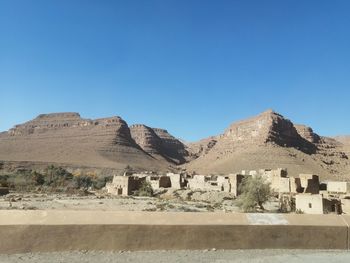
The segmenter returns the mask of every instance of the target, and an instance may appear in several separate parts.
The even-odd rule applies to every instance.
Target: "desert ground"
[[[211,192],[184,190],[178,190],[176,191],[168,190],[156,197],[145,197],[129,196],[125,197],[109,195],[103,192],[91,193],[87,195],[70,194],[38,193],[34,193],[12,192],[5,196],[0,196],[0,210],[10,209],[37,210],[48,210],[52,209],[61,210],[91,210],[114,211],[146,211],[199,212],[215,212],[219,211],[234,212],[240,212],[239,208],[235,204],[235,200],[229,193],[219,192]],[[278,208],[278,200],[267,203],[266,208],[269,212],[277,212]]]

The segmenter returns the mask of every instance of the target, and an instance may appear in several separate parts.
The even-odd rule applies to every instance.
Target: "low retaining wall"
[[[221,249],[349,249],[349,232],[350,216],[324,215],[241,214],[225,213],[134,212],[86,211],[17,211],[0,211],[0,253],[46,252],[57,251],[86,250],[157,250],[208,249],[212,248]]]

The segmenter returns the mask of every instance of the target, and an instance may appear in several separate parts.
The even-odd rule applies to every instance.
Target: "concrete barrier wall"
[[[44,252],[78,250],[157,250],[204,249],[263,249],[267,248],[282,249],[349,249],[349,230],[350,216],[322,215],[297,215],[263,214],[202,213],[135,212],[72,211],[0,211],[0,253]]]

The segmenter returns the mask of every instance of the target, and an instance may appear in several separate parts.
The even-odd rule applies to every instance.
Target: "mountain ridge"
[[[348,160],[350,153],[350,136],[331,138],[321,136],[314,132],[312,128],[302,124],[296,124],[272,110],[267,110],[253,117],[232,123],[221,134],[190,143],[184,143],[170,134],[166,129],[158,128],[152,128],[144,124],[128,125],[126,121],[117,116],[107,118],[89,119],[82,118],[79,113],[72,112],[41,114],[29,121],[15,126],[6,132],[0,133],[0,160],[4,162],[55,163],[78,167],[93,167],[100,169],[122,170],[129,166],[137,170],[172,171],[182,169],[190,171],[205,173],[231,173],[246,169],[272,168],[283,167],[288,168],[292,175],[301,172],[317,173],[324,177],[345,177],[350,175],[350,165]]]

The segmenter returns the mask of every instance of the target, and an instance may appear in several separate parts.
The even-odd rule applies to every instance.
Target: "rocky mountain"
[[[187,148],[181,141],[169,134],[167,130],[156,128],[151,128],[145,125],[138,124],[130,126],[131,135],[135,142],[146,152],[157,159],[162,158],[167,161],[173,163],[177,164],[181,164],[190,159],[190,155],[186,148]]]
[[[211,137],[203,139],[197,142],[188,143],[188,147],[191,153],[193,154],[194,158],[195,159],[201,156],[206,154],[214,147],[218,140],[219,139],[215,136],[211,136]]]
[[[0,135],[0,161],[11,162],[43,164],[53,163],[65,166],[82,167],[91,167],[115,169],[124,169],[127,165],[136,169],[151,170],[168,170],[171,163],[163,158],[155,158],[152,154],[151,148],[158,149],[169,141],[161,139],[154,131],[150,130],[150,134],[154,136],[154,141],[147,139],[135,142],[134,138],[149,138],[146,127],[141,132],[145,135],[132,137],[132,134],[126,122],[121,117],[115,117],[99,119],[94,120],[81,118],[78,113],[54,113],[52,114],[43,114],[34,119],[23,124],[17,125],[8,131]],[[133,129],[133,135],[135,135],[135,129]]]
[[[294,126],[296,129],[299,135],[303,138],[311,143],[316,144],[320,142],[321,138],[320,136],[313,132],[312,128],[308,127],[304,125],[300,125],[296,124]]]
[[[77,113],[63,113],[43,114],[32,120],[16,126],[8,131],[0,133],[0,164],[16,166],[26,165],[27,166],[55,164],[76,169],[94,169],[99,171],[111,173],[122,170],[129,165],[136,170],[146,170],[161,171],[181,169],[185,169],[199,173],[230,173],[248,169],[275,168],[281,167],[287,168],[291,176],[301,173],[313,173],[318,174],[325,178],[350,178],[350,136],[331,138],[323,137],[315,133],[311,128],[304,125],[295,124],[272,110],[268,110],[254,117],[234,123],[227,128],[222,134],[204,139],[186,145],[163,129],[149,127],[143,124],[129,125],[120,117],[115,117],[91,120],[83,118]]]
[[[196,159],[186,165],[187,170],[205,173],[226,173],[250,169],[271,168],[284,167],[288,168],[290,175],[296,175],[299,173],[315,173],[324,177],[345,176],[350,170],[350,166],[347,154],[343,150],[343,146],[334,139],[322,137],[314,133],[312,129],[303,125],[295,125],[289,120],[272,110],[268,110],[255,117],[234,123],[227,128],[224,133],[218,136],[203,140],[198,143],[189,144],[191,151],[199,156]]]

